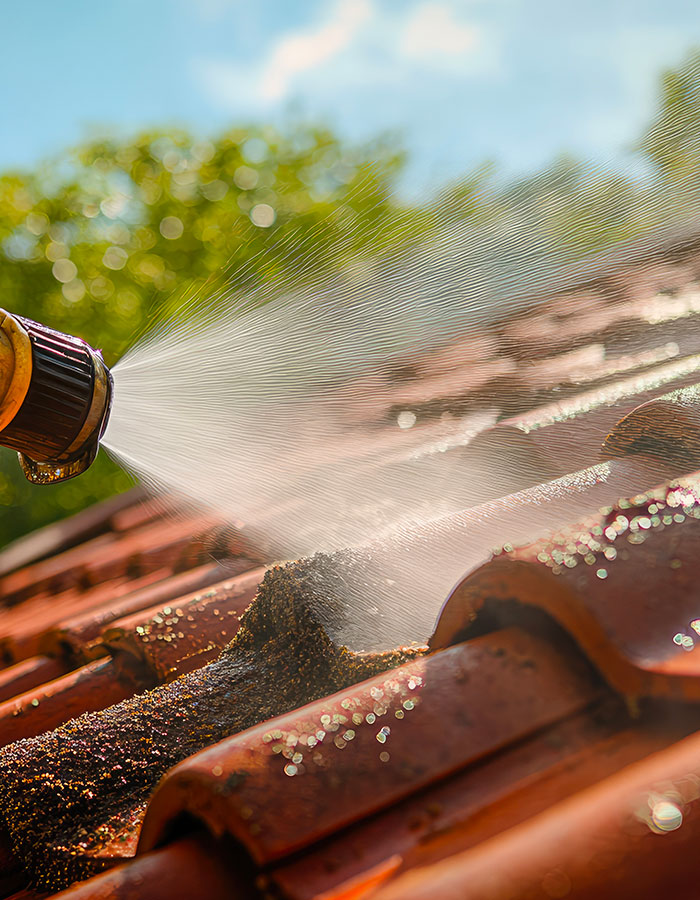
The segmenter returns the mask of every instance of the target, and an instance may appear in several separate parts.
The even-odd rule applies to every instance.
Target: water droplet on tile
[[[651,822],[653,829],[662,833],[666,833],[674,831],[680,828],[683,822],[683,815],[682,811],[676,803],[667,799],[659,799],[651,806]]]

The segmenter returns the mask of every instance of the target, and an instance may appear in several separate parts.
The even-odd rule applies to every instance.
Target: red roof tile
[[[85,661],[95,653],[104,653],[104,648],[99,644],[93,645],[104,629],[115,621],[158,604],[164,605],[188,592],[205,589],[220,579],[227,570],[217,563],[210,563],[176,575],[171,575],[167,569],[151,572],[139,578],[131,579],[124,593],[110,585],[99,594],[90,594],[89,600],[83,593],[78,614],[69,613],[40,636],[39,645],[43,652],[66,656],[71,660]]]
[[[381,422],[408,405],[420,418],[398,445],[393,429],[374,428],[371,447],[391,464],[420,466],[451,429],[483,429],[467,449],[453,443],[475,468],[502,456],[501,488],[521,491],[503,501],[490,485],[480,505],[403,539],[305,563],[271,572],[239,628],[239,616],[256,592],[264,558],[204,518],[175,517],[163,504],[127,494],[0,553],[0,645],[8,668],[0,671],[2,740],[38,735],[3,751],[3,809],[13,835],[0,826],[0,897],[20,888],[27,874],[50,887],[125,862],[67,891],[70,897],[270,897],[303,900],[382,897],[651,896],[687,892],[700,773],[694,763],[700,718],[694,596],[700,502],[693,478],[614,505],[623,489],[642,492],[689,467],[697,429],[694,391],[657,399],[658,394],[696,381],[700,341],[688,322],[700,312],[698,251],[693,242],[635,268],[622,262],[475,337],[412,360],[382,383],[382,402],[373,410],[358,404],[358,423]],[[423,561],[449,585],[476,564],[446,604],[427,655],[398,665],[405,655],[363,657],[333,645],[307,596],[315,565],[348,576],[357,620],[384,579],[387,559],[397,572],[394,594],[415,590],[410,576]],[[484,562],[506,523],[514,544]],[[405,624],[389,611],[394,638],[404,640]],[[578,467],[584,470],[547,486],[538,482]],[[323,595],[327,611],[342,608],[332,590]],[[212,548],[229,557],[223,568],[211,561]],[[541,538],[545,518],[559,533]],[[533,510],[543,520],[533,535]],[[525,473],[508,471],[514,458]]]
[[[689,469],[700,462],[700,387],[693,385],[644,402],[615,423],[605,440],[603,452],[611,458],[637,453],[682,460]]]
[[[405,799],[382,812],[343,831],[299,856],[267,869],[266,882],[293,900],[310,900],[318,896],[329,897],[366,896],[378,885],[402,871],[451,856],[529,818],[561,799],[661,747],[673,736],[642,726],[619,731],[620,724],[611,722],[614,716],[625,722],[625,712],[602,705],[580,714],[533,735]]]
[[[96,711],[131,696],[138,689],[150,686],[149,681],[138,673],[130,673],[123,667],[117,667],[112,659],[94,662],[16,696],[0,704],[0,745],[4,745],[51,730],[67,720],[85,712]]]
[[[123,510],[140,508],[144,503],[144,492],[141,486],[86,509],[78,514],[66,519],[47,526],[7,546],[0,551],[0,577],[22,568],[30,564],[55,555],[103,532],[112,530],[115,520]]]
[[[521,446],[540,459],[545,471],[555,477],[583,468],[600,459],[608,459],[612,454],[603,454],[603,437],[610,432],[619,420],[627,416],[641,404],[667,391],[692,385],[700,379],[700,355],[686,358],[627,377],[599,385],[594,388],[500,421],[497,425],[479,435],[470,447],[472,454],[482,448],[491,453],[503,453],[508,460],[511,448],[516,451]],[[517,456],[512,465],[518,462]]]
[[[479,617],[496,617],[496,621],[516,621],[521,610],[529,606],[545,612],[569,632],[613,687],[628,697],[664,697],[700,701],[700,658],[690,651],[700,630],[697,601],[692,586],[697,582],[700,539],[700,501],[697,478],[690,478],[620,503],[537,543],[499,555],[467,577],[450,597],[430,645],[437,648],[479,629]],[[643,571],[643,586],[638,582]]]
[[[243,843],[257,863],[266,863],[296,851],[462,767],[484,755],[587,706],[598,693],[587,672],[570,663],[560,651],[526,633],[505,630],[406,665],[216,745],[175,768],[151,801],[140,840],[144,850],[155,846],[182,813],[203,819],[214,834],[228,833]],[[268,801],[271,790],[278,799],[272,807]]]
[[[0,635],[0,654],[8,664],[38,654],[41,637],[64,618],[104,602],[109,597],[129,593],[134,576],[145,574],[148,583],[160,569],[162,575],[204,562],[209,555],[205,543],[193,542],[191,535],[192,524],[184,522],[154,532],[155,542],[142,534],[133,534],[117,540],[108,534],[63,554],[7,576],[0,583],[4,604],[2,631]],[[94,585],[94,595],[87,590]]]
[[[177,598],[177,606],[164,606],[161,601],[153,607],[118,620],[103,631],[100,642],[109,652],[133,657],[149,671],[157,682],[162,683],[201,666],[217,657],[222,649],[231,641],[238,630],[241,615],[254,599],[265,572],[265,568],[257,568],[236,577],[211,586],[207,591]]]
[[[466,887],[472,896],[494,900],[513,898],[571,897],[580,900],[630,897],[695,896],[691,861],[700,833],[700,766],[700,738],[697,734],[630,766],[546,810],[525,823],[505,831],[478,846],[432,865],[411,869],[376,895],[377,900],[415,900],[429,896],[461,897]]]
[[[75,886],[54,896],[63,900],[124,900],[131,897],[143,897],[152,900],[172,900],[179,897],[200,897],[209,900],[250,900],[249,881],[229,862],[234,855],[231,848],[208,837],[193,835],[172,845],[141,856],[128,866],[115,869],[96,879]]]
[[[28,658],[4,669],[0,669],[0,702],[30,690],[46,682],[51,681],[65,673],[65,666],[62,661],[45,656],[37,656]]]

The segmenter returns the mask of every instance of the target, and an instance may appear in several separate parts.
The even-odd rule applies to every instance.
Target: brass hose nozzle
[[[28,480],[37,484],[47,484],[69,479],[85,471],[94,460],[109,416],[112,394],[112,377],[99,352],[94,350],[84,341],[0,309],[0,444],[18,451],[21,466]]]

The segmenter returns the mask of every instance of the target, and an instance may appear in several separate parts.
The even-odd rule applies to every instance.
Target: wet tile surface
[[[439,558],[455,578],[482,561],[467,538],[510,515],[520,543],[501,550],[465,579],[444,610],[427,656],[420,650],[365,656],[337,646],[304,598],[305,568],[267,576],[259,604],[246,613],[270,560],[204,517],[185,517],[135,491],[34,535],[0,553],[0,732],[4,786],[0,832],[0,896],[39,897],[24,887],[28,877],[52,891],[76,878],[86,879],[66,893],[74,897],[183,897],[334,898],[462,897],[551,897],[686,896],[697,835],[699,700],[697,561],[700,557],[700,504],[696,478],[669,481],[696,468],[697,412],[693,385],[700,381],[700,264],[693,244],[636,268],[619,267],[540,303],[531,313],[412,361],[382,384],[382,404],[357,406],[357,429],[389,465],[430,467],[446,453],[463,454],[475,472],[501,458],[500,491],[518,492],[515,512],[486,489],[456,531],[453,522],[390,551],[402,559]],[[557,489],[566,500],[552,505],[554,535],[528,537],[524,510],[552,491],[541,482],[582,471]],[[615,486],[632,474],[641,494],[620,501]],[[409,411],[413,427],[398,429],[397,416]],[[595,467],[614,455],[604,479]]]

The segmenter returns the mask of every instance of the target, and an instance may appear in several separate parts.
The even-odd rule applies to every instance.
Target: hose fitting
[[[112,394],[112,378],[99,353],[82,340],[56,331],[25,318],[0,310],[0,444],[18,451],[20,463],[28,480],[37,484],[48,484],[69,479],[85,471],[94,460],[109,416]]]

